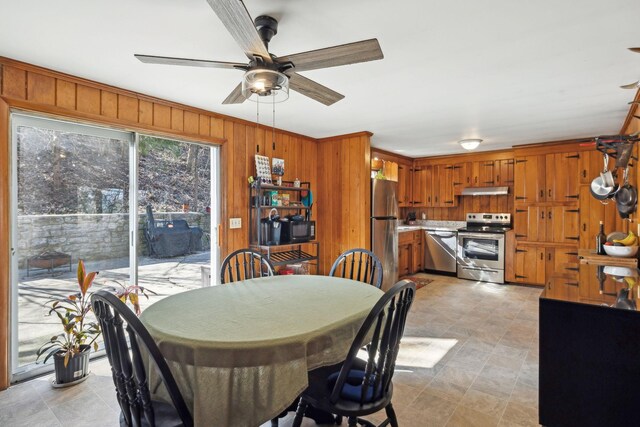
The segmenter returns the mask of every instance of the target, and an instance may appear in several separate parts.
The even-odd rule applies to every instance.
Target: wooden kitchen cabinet
[[[620,221],[615,204],[615,201],[611,201],[607,204],[603,204],[591,195],[589,186],[583,185],[580,189],[580,194],[579,231],[579,248],[590,249],[595,248],[595,237],[599,232],[599,222],[604,221],[605,235],[615,230],[626,231],[617,225]]]
[[[580,238],[579,228],[580,212],[578,208],[573,206],[534,206],[526,206],[516,207],[514,215],[514,229],[516,239],[532,242],[569,243],[577,244]]]
[[[544,155],[534,155],[528,156],[516,157],[514,165],[514,200],[515,204],[541,202],[545,201],[545,172],[546,160]]]
[[[412,206],[412,176],[411,169],[410,165],[402,164],[398,164],[398,191],[397,195],[398,199],[398,207],[408,207]]]
[[[528,246],[517,245],[515,250],[514,265],[515,281],[521,283],[544,285],[545,283],[545,270],[546,266],[545,261],[545,251],[544,247]]]
[[[412,245],[408,243],[404,243],[399,245],[398,259],[398,273],[399,277],[407,276],[407,275],[411,274],[412,252]]]
[[[433,180],[432,191],[435,197],[433,207],[453,207],[457,206],[456,200],[454,193],[454,169],[453,165],[436,165],[433,170],[434,178]]]
[[[427,186],[431,180],[431,166],[425,166],[421,167],[414,167],[411,174],[412,176],[412,207],[429,207],[429,201],[431,196],[427,194]]]
[[[411,274],[416,273],[424,270],[424,233],[421,229],[413,232],[412,259],[412,263]]]
[[[480,187],[495,186],[495,161],[477,161],[472,163],[471,168],[472,168],[471,179],[471,187]]]
[[[570,152],[566,153],[547,154],[545,157],[545,192],[544,197],[547,202],[574,202],[578,200],[579,196],[579,164],[580,154],[576,152]]]
[[[495,180],[495,186],[504,186],[513,187],[514,183],[514,159],[505,159],[503,160],[497,160],[494,162]]]
[[[399,242],[398,263],[398,271],[399,277],[406,276],[424,270],[424,234],[423,230],[414,230],[410,231],[404,231],[399,233],[398,242]]]
[[[458,163],[453,165],[453,184],[452,182],[454,196],[461,195],[464,188],[471,187],[471,172],[472,166],[471,162],[466,162],[462,163]]]

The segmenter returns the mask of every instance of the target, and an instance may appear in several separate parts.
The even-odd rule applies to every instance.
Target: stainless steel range
[[[500,283],[504,283],[505,253],[505,232],[511,229],[511,213],[467,213],[466,218],[466,227],[458,229],[457,251],[456,255],[457,263],[457,277],[466,279]]]

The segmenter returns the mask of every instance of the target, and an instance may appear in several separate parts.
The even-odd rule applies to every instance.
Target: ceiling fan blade
[[[242,93],[242,83],[239,83],[223,102],[223,104],[239,104],[243,103],[246,99]]]
[[[329,106],[344,98],[344,95],[336,92],[314,81],[300,75],[296,73],[292,73],[289,77],[289,84],[290,88],[325,105]]]
[[[632,101],[628,102],[628,105],[636,104],[640,104],[640,101]]]
[[[278,63],[291,62],[294,64],[296,71],[304,71],[345,65],[382,59],[384,57],[377,39],[370,39],[357,42],[289,55],[276,58]]]
[[[640,116],[639,115],[635,115],[632,117],[639,119],[640,119]]]
[[[633,52],[638,53],[640,53],[640,47],[636,47],[632,48],[627,48]]]
[[[640,81],[635,82],[630,84],[620,86],[620,88],[627,89],[635,89],[640,87]]]
[[[188,66],[197,67],[216,68],[239,69],[243,69],[247,66],[246,64],[238,63],[205,60],[159,56],[149,55],[133,54],[137,59],[144,63],[170,65]]]
[[[262,57],[265,62],[271,63],[272,59],[256,29],[254,23],[245,6],[241,0],[207,0],[208,3],[229,32],[242,49],[247,57],[252,61],[256,55]]]

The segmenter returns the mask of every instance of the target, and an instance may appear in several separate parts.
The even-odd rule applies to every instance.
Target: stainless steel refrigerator
[[[383,269],[383,275],[382,290],[386,291],[396,283],[398,278],[398,237],[397,222],[398,218],[397,183],[393,181],[373,179],[371,187],[372,193],[371,206],[372,210],[371,219],[371,247],[374,254],[380,259]]]

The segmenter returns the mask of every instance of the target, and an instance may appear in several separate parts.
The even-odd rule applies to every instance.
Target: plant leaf
[[[79,287],[82,288],[85,276],[85,267],[84,262],[81,258],[78,262],[77,278],[78,280]]]
[[[67,367],[71,352],[70,351],[70,350],[65,353],[64,362],[64,366]]]

